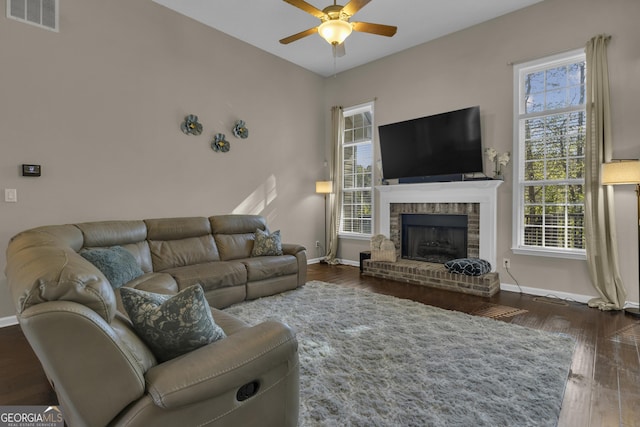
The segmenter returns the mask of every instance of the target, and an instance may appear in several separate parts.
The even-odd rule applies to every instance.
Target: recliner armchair
[[[225,332],[228,337],[160,364],[144,342],[136,335],[128,318],[117,310],[116,293],[106,279],[78,254],[83,245],[82,234],[76,226],[66,225],[25,232],[13,238],[8,248],[6,274],[18,313],[18,319],[24,333],[42,364],[62,407],[67,424],[71,426],[253,426],[296,426],[298,421],[299,387],[299,366],[295,333],[286,325],[271,320],[252,327],[222,311],[212,308],[214,320]]]

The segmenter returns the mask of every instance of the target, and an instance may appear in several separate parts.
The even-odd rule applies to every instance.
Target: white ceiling
[[[364,33],[353,32],[345,41],[346,55],[334,60],[331,46],[317,34],[312,35],[287,45],[280,44],[279,39],[319,25],[320,20],[280,0],[152,0],[157,3],[261,49],[323,76],[329,76],[375,60],[525,7],[543,0],[373,0],[354,15],[350,20],[398,26],[397,34],[391,38]],[[306,0],[320,10],[331,4],[331,0]],[[346,4],[348,0],[344,0],[338,4]]]

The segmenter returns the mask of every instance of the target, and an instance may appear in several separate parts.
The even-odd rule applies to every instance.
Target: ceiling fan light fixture
[[[333,45],[343,43],[346,38],[350,35],[352,31],[352,27],[350,23],[346,21],[339,19],[332,19],[323,22],[318,28],[318,33],[329,43]]]

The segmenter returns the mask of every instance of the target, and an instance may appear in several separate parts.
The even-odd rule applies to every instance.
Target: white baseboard
[[[14,314],[14,316],[11,316],[0,318],[0,328],[16,325],[18,324],[17,318]]]
[[[552,298],[586,304],[591,299],[595,298],[595,296],[576,294],[552,290],[522,286],[520,288],[516,285],[511,284],[501,283],[500,289],[502,290],[519,293],[521,291],[525,294]]]

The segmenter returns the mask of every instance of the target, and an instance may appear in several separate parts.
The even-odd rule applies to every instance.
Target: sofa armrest
[[[282,246],[283,254],[288,255],[294,255],[294,256],[300,252],[306,251],[306,247],[297,244],[283,243]]]
[[[307,279],[307,265],[306,248],[300,245],[283,243],[282,246],[283,254],[287,255],[291,255],[296,257],[298,265],[298,269],[297,286],[301,286],[305,284]]]
[[[297,341],[293,330],[285,324],[275,321],[267,321],[253,327],[249,327],[218,341],[149,369],[145,375],[147,390],[156,405],[165,408],[174,408],[215,397],[231,390],[235,390],[250,382],[265,380],[271,371],[284,367],[283,376],[293,369],[298,369]]]

